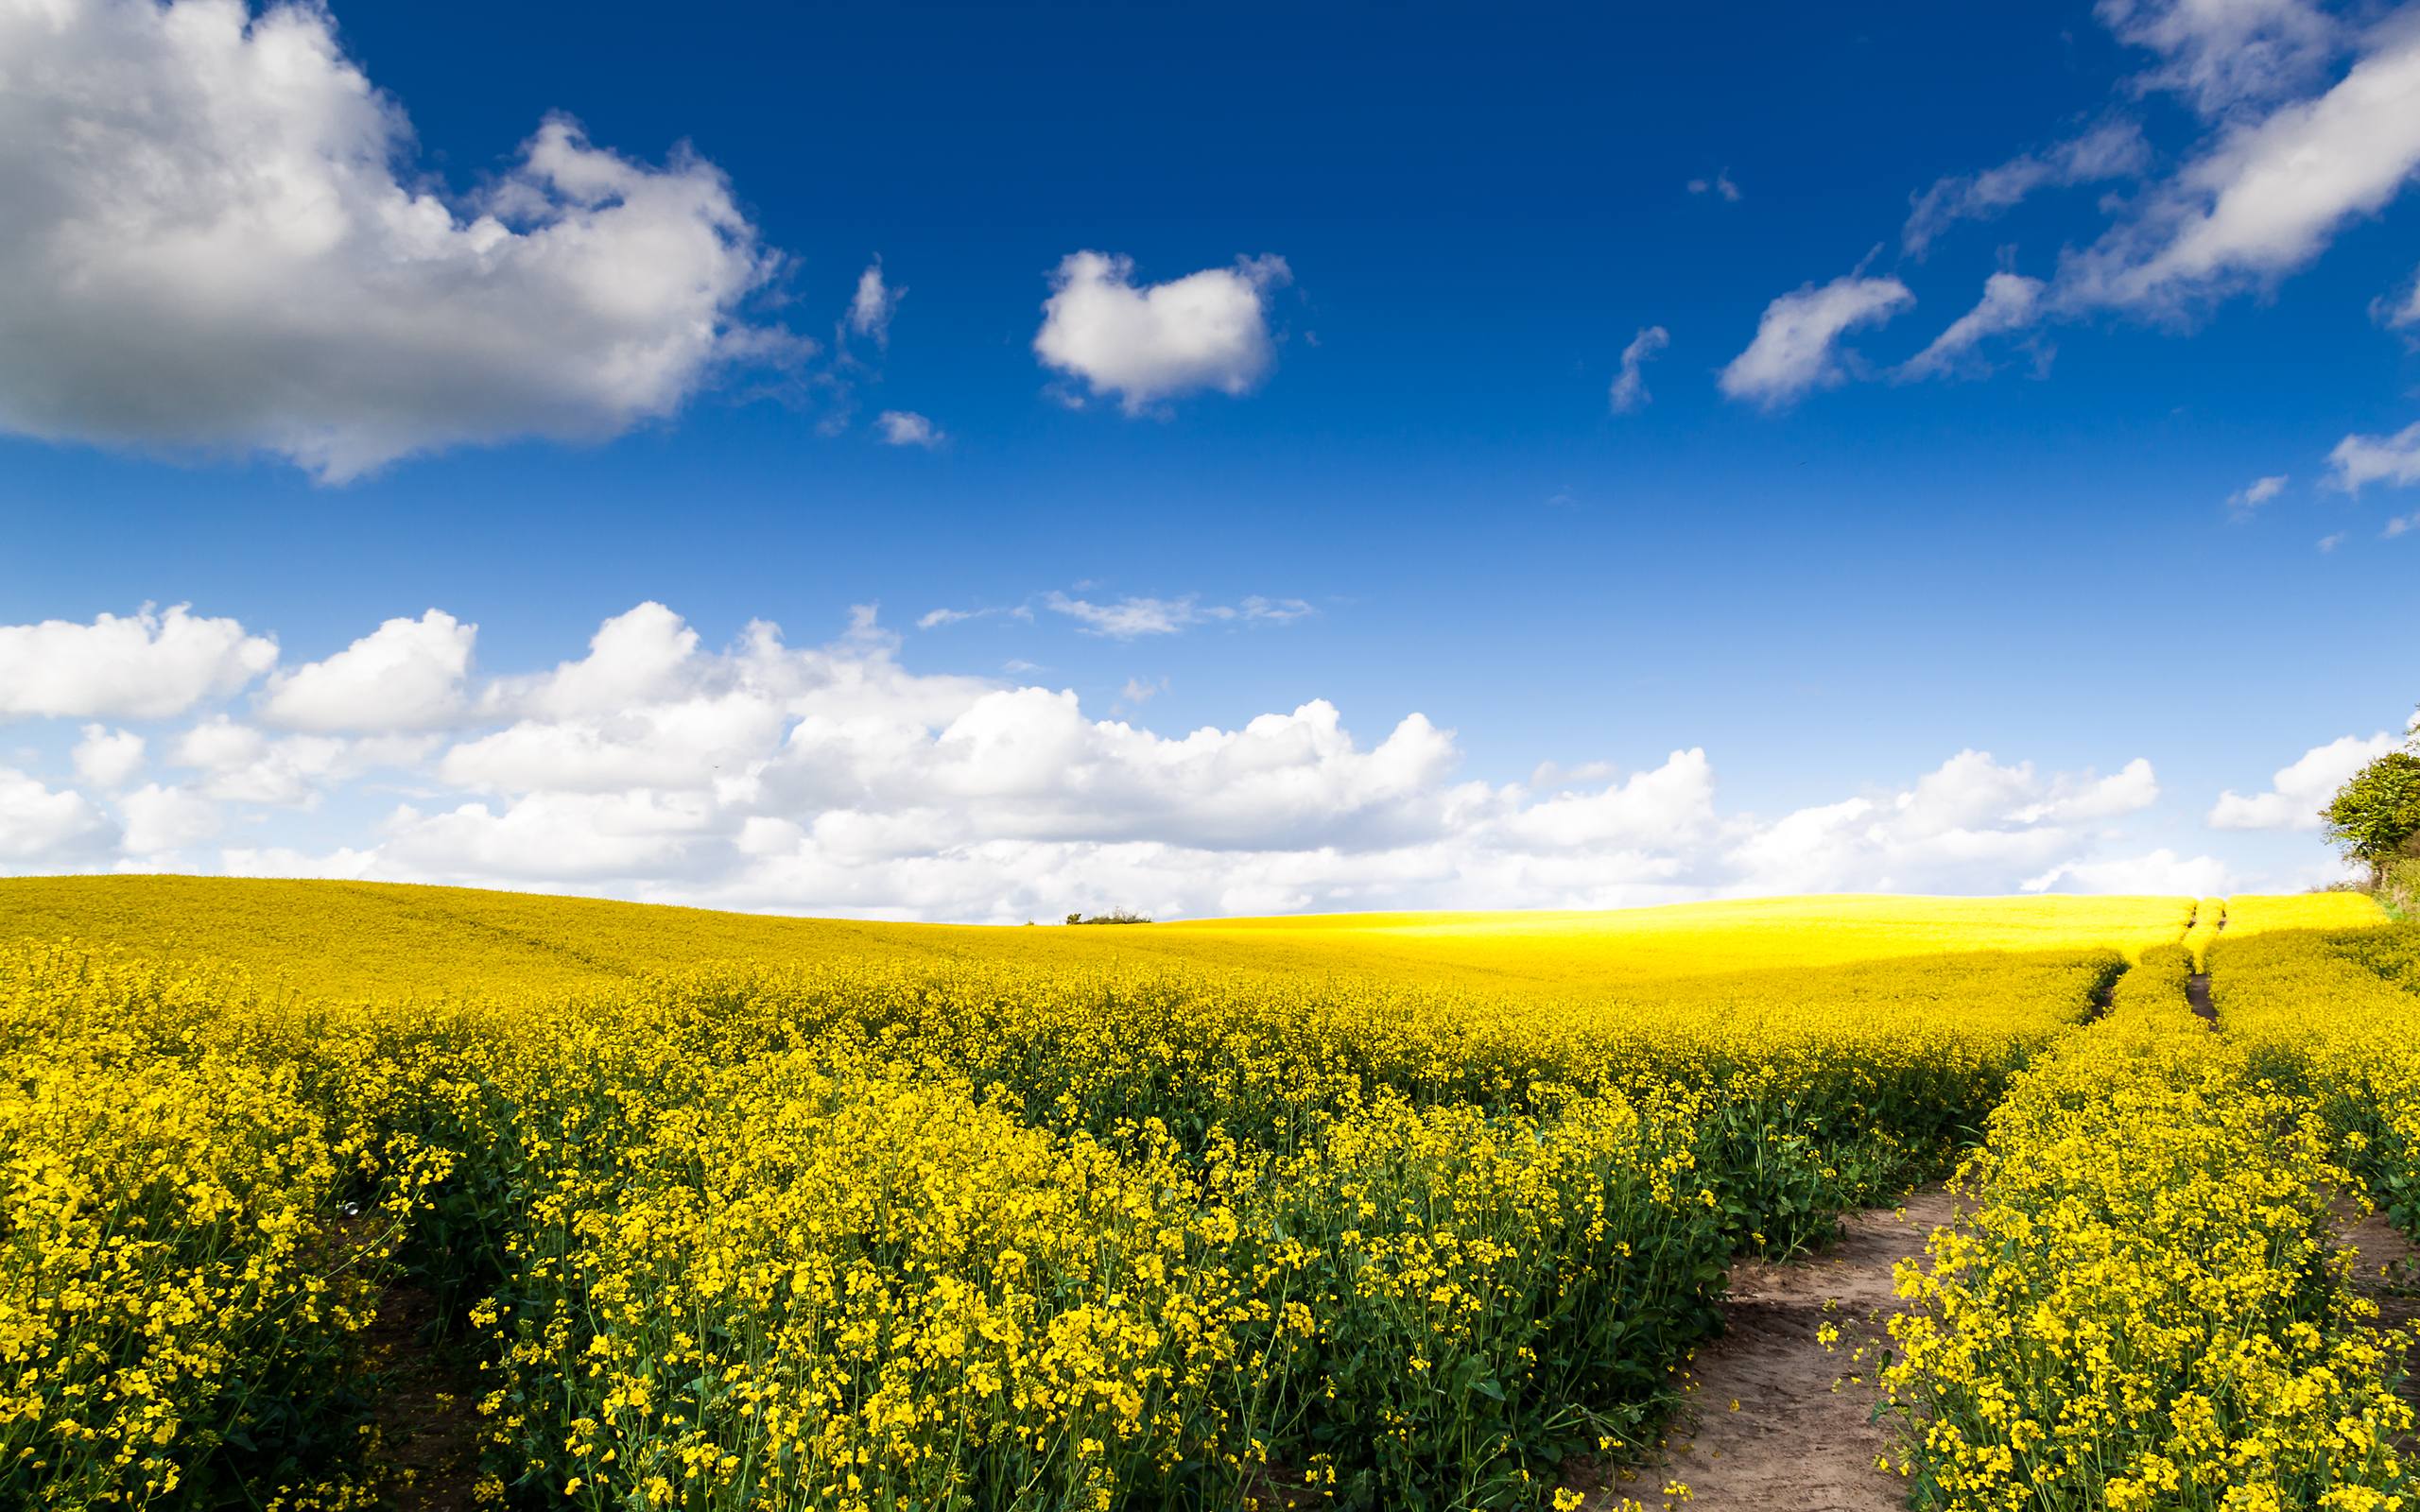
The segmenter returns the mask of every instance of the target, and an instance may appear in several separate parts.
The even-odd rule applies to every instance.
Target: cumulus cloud
[[[124,817],[123,842],[126,851],[134,856],[152,856],[175,851],[216,836],[223,825],[219,806],[204,795],[186,788],[149,783],[118,799],[118,807]]]
[[[2345,782],[2365,765],[2402,744],[2394,737],[2381,731],[2370,737],[2344,736],[2307,751],[2295,761],[2275,772],[2268,791],[2245,797],[2231,790],[2222,793],[2206,816],[2206,821],[2213,829],[2316,831],[2322,827],[2321,810]]]
[[[1004,920],[1124,904],[1166,917],[1310,907],[1598,906],[1795,890],[2221,890],[2230,880],[2214,859],[2128,833],[2162,792],[2147,758],[2106,771],[2050,771],[1970,748],[1928,769],[1774,815],[1723,804],[1712,753],[1688,746],[1627,770],[1600,762],[1543,765],[1524,782],[1469,777],[1457,735],[1415,711],[1357,734],[1337,705],[1316,698],[1234,724],[1167,732],[1088,712],[1075,693],[1011,679],[911,672],[870,610],[829,644],[795,645],[763,621],[716,647],[668,606],[648,601],[597,625],[582,651],[552,665],[470,680],[469,625],[443,610],[381,625],[326,662],[323,685],[282,679],[273,691],[320,711],[331,728],[281,732],[232,688],[215,710],[149,740],[99,722],[66,726],[56,748],[77,785],[27,771],[0,772],[0,866],[19,869],[174,864],[182,868],[527,886],[782,911]],[[2320,747],[2277,774],[2269,794],[2223,794],[2209,819],[2215,828],[2310,827],[2317,806],[2353,766],[2394,743],[2385,734]],[[446,711],[443,727],[363,733],[350,693],[359,680],[414,686],[410,650],[454,644],[403,704]],[[1175,620],[1292,612],[1279,601],[1114,600],[1093,608]],[[1134,680],[1122,696],[1132,708],[1166,683]]]
[[[370,731],[424,729],[451,722],[463,712],[466,682],[477,627],[433,608],[417,620],[395,617],[329,658],[277,675],[260,700],[261,716],[271,724],[301,730]]]
[[[2288,485],[2290,478],[2284,474],[2263,476],[2228,496],[2227,503],[2231,510],[2238,519],[2248,519],[2263,505],[2276,498]]]
[[[0,627],[0,716],[54,716],[153,719],[179,715],[206,699],[233,693],[272,667],[278,656],[274,641],[247,633],[235,619],[199,617],[180,604],[158,615],[147,607],[130,617],[101,612],[91,625],[57,620]]]
[[[320,875],[561,889],[724,907],[1010,921],[1123,904],[1165,917],[1312,908],[1455,906],[1600,906],[1785,890],[2004,890],[2026,879],[2087,887],[2118,844],[2114,826],[2158,797],[2151,763],[2137,759],[2110,775],[2046,772],[1969,750],[1911,780],[1769,817],[1724,809],[1709,752],[1687,747],[1639,768],[1542,766],[1529,782],[1493,783],[1466,777],[1456,734],[1414,712],[1360,739],[1328,700],[1173,734],[1086,712],[1073,692],[1010,680],[910,672],[869,610],[830,644],[796,647],[763,621],[716,649],[669,607],[646,602],[597,626],[583,653],[547,669],[490,677],[467,689],[468,625],[441,611],[380,627],[320,666],[337,672],[276,687],[332,728],[279,733],[231,704],[163,738],[160,779],[128,793],[140,754],[104,726],[82,730],[78,781],[122,793],[113,817],[78,793],[26,773],[0,773],[0,864],[18,868],[164,864],[256,875]],[[1089,605],[1102,627],[1277,618],[1309,611],[1292,601],[1123,600]],[[416,688],[399,706],[444,712],[445,728],[359,734],[361,681]],[[425,674],[409,653],[451,643],[461,648]],[[1124,694],[1130,708],[1161,684],[1136,681]]]
[[[1741,191],[1730,178],[1726,166],[1711,179],[1698,178],[1687,180],[1687,192],[1694,196],[1713,195],[1726,202],[1737,203],[1743,198]]]
[[[2209,856],[2180,857],[2172,849],[2163,848],[2139,855],[2064,864],[2022,884],[2028,892],[2067,891],[2098,894],[2217,896],[2229,892],[2233,885],[2230,868],[2220,859]]]
[[[884,444],[932,449],[940,447],[947,438],[929,418],[915,412],[890,410],[882,412],[876,421]]]
[[[33,776],[13,768],[0,767],[0,865],[16,868],[71,866],[105,857],[117,835],[106,816],[79,793],[72,790],[54,790]]]
[[[1764,312],[1752,344],[1721,370],[1719,383],[1725,395],[1776,408],[1793,402],[1811,389],[1839,383],[1846,376],[1836,353],[1840,337],[1852,329],[1884,322],[1914,301],[1911,292],[1895,278],[1873,278],[1852,273],[1819,287],[1811,284],[1772,301]]]
[[[1659,325],[1640,329],[1621,352],[1619,372],[1612,384],[1609,397],[1612,409],[1616,413],[1628,413],[1645,405],[1651,398],[1644,382],[1642,366],[1662,352],[1669,343],[1668,332]]]
[[[189,786],[212,799],[275,807],[315,806],[330,790],[381,768],[413,766],[423,763],[438,745],[432,737],[388,734],[357,738],[320,734],[275,736],[221,713],[201,720],[180,734],[171,747],[168,765],[199,774]]]
[[[2147,167],[2151,153],[2138,126],[2130,121],[2112,119],[2046,151],[2025,154],[1980,173],[1946,176],[1911,198],[1910,215],[1902,231],[1902,248],[1911,256],[1921,258],[1937,239],[1959,222],[1996,218],[2041,189],[2068,186],[2135,176]]]
[[[1976,304],[1899,369],[1901,376],[1914,378],[1934,376],[1954,370],[1978,344],[1987,337],[2024,328],[2032,323],[2045,284],[2041,281],[2008,272],[1996,272],[1987,279],[1983,295]]]
[[[1286,260],[1272,255],[1238,259],[1233,267],[1206,269],[1160,284],[1136,285],[1132,259],[1087,250],[1068,255],[1055,271],[1033,348],[1044,364],[1085,382],[1096,396],[1116,395],[1128,413],[1140,412],[1167,398],[1208,388],[1237,396],[1253,388],[1275,362],[1268,318],[1270,291],[1291,281]]]
[[[78,781],[104,792],[113,791],[126,785],[143,766],[146,746],[143,736],[122,730],[113,731],[96,723],[83,726],[81,737],[71,752],[71,764]]]
[[[2327,462],[2332,471],[2329,485],[2348,493],[2357,493],[2369,483],[2383,483],[2399,487],[2420,482],[2420,421],[2390,436],[2346,435],[2328,454]]]
[[[0,52],[10,77],[0,102],[0,428],[47,439],[279,455],[327,481],[343,481],[416,452],[525,436],[594,440],[671,413],[727,364],[797,351],[780,333],[748,326],[738,307],[776,268],[717,168],[683,149],[654,167],[593,146],[569,118],[546,119],[503,173],[473,196],[451,198],[414,165],[406,113],[342,53],[329,13],[314,4],[274,5],[255,16],[242,0],[61,0],[0,6]]]

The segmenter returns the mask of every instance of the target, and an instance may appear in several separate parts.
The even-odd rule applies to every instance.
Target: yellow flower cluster
[[[1801,1248],[1849,1205],[1941,1169],[2028,1062],[2072,1032],[2128,959],[2186,927],[2183,901],[1847,901],[1599,916],[1104,930],[939,930],[771,920],[420,889],[90,879],[0,885],[0,937],[82,919],[147,958],[231,954],[281,985],[266,991],[223,970],[37,946],[0,958],[0,1152],[14,1269],[0,1270],[7,1491],[29,1504],[198,1503],[232,1479],[266,1503],[339,1503],[360,1487],[357,1332],[381,1280],[408,1265],[480,1364],[490,1497],[581,1507],[1066,1509],[1217,1505],[1532,1507],[1567,1454],[1649,1441],[1688,1350],[1711,1332],[1731,1252]]]
[[[227,1008],[251,1005],[235,979],[171,973],[60,952],[36,951],[0,961],[0,1504],[88,1507],[281,1503],[290,1507],[348,1505],[362,1497],[351,1475],[347,1337],[362,1327],[415,1194],[443,1167],[424,1159],[390,1170],[370,1211],[357,1203],[382,1161],[369,1139],[326,1118],[300,1063],[252,1056],[240,1041],[208,1042],[201,1026]]]
[[[2252,901],[2240,906],[2213,955],[2213,999],[2230,1036],[2242,1041],[2265,1074],[2311,1096],[2337,1135],[2340,1158],[2364,1178],[2393,1221],[2407,1233],[2420,1231],[2420,923],[2389,924],[2374,903],[2357,895],[2335,893]]]
[[[1917,1506],[1968,1512],[2034,1509],[2392,1509],[2411,1496],[2411,1472],[2396,1450],[2414,1421],[2393,1389],[2405,1339],[2371,1329],[2374,1308],[2346,1290],[2348,1256],[2331,1244],[2328,1206],[2349,1179],[2331,1160],[2329,1134],[2309,1102],[2262,1077],[2246,1052],[2189,1015],[2184,995],[2194,956],[2183,945],[2152,952],[2118,985],[2108,1015],[2022,1074],[1990,1121],[1987,1143],[1961,1177],[1974,1210],[1931,1238],[1929,1265],[1903,1264],[1899,1289],[1917,1305],[1892,1324],[1902,1353],[1885,1372],[1885,1389],[1910,1437],[1907,1454]]]

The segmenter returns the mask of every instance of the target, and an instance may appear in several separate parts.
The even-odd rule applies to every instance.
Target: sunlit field
[[[2193,911],[2190,899],[2109,897],[1945,898],[1840,897],[1757,900],[1601,912],[1372,914],[1167,922],[1150,927],[1016,929],[796,919],[500,892],[375,884],[149,877],[0,879],[0,938],[79,938],[164,956],[184,953],[224,960],[318,994],[389,998],[486,988],[564,988],[711,962],[859,959],[929,963],[992,961],[1053,965],[1153,961],[1272,971],[1340,972],[1411,983],[1589,992],[1643,981],[1772,968],[1792,970],[1950,952],[2115,950],[2132,958],[2148,945],[2175,939]]]
[[[2378,1331],[2334,1246],[2348,1203],[2373,1193],[2407,1227],[2420,1209],[2420,947],[2364,898],[1788,898],[1596,914],[1392,915],[1000,930],[801,920],[484,892],[347,884],[93,877],[0,881],[0,1502],[36,1506],[360,1506],[441,1493],[508,1506],[741,1508],[1516,1507],[1679,1503],[1687,1483],[1655,1447],[1721,1323],[1729,1270],[1822,1252],[1844,1211],[1888,1206],[1961,1167],[1966,1211],[1910,1269],[1879,1399],[1908,1494],[1923,1507],[2385,1507],[2409,1495],[2399,1338]],[[399,1415],[397,1350],[445,1388]],[[2207,965],[2218,1031],[2187,1008],[2187,977]]]

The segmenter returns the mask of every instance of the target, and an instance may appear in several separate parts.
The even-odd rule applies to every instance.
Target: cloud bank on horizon
[[[2047,771],[1969,748],[1910,777],[1767,817],[1725,809],[1703,747],[1632,772],[1540,770],[1530,782],[1495,784],[1461,778],[1456,735],[1413,712],[1374,743],[1357,739],[1327,701],[1174,735],[1083,713],[1074,693],[1007,679],[911,672],[870,609],[830,644],[794,647],[768,622],[714,649],[673,610],[649,601],[599,625],[582,656],[541,671],[484,672],[475,664],[476,627],[441,610],[379,624],[331,655],[289,666],[268,636],[185,609],[0,628],[0,688],[27,690],[8,713],[53,728],[57,770],[0,767],[0,866],[11,871],[137,869],[380,879],[587,892],[735,908],[1000,922],[1119,904],[1170,917],[1364,908],[1616,906],[1734,895],[1841,890],[2221,892],[2237,880],[2220,860],[2149,842],[2129,825],[2162,795],[2152,762],[2136,755],[2107,773]],[[2393,743],[2384,735],[2323,747],[2278,773],[2273,792],[2219,797],[2208,819],[2215,828],[2310,828],[2309,809],[2356,764]]]

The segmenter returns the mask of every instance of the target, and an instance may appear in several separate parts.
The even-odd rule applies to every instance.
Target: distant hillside
[[[1807,897],[1597,912],[1335,915],[1090,929],[956,926],[786,918],[541,895],[386,884],[148,876],[0,879],[0,939],[79,939],[156,955],[217,957],[313,993],[384,999],[573,988],[655,971],[733,959],[993,960],[1063,963],[1158,960],[1297,972],[1341,973],[1522,991],[1617,992],[1626,985],[1668,977],[1838,963],[1964,950],[2029,951],[2100,944],[2132,954],[2182,934],[2192,901],[2179,898],[2025,898]]]

